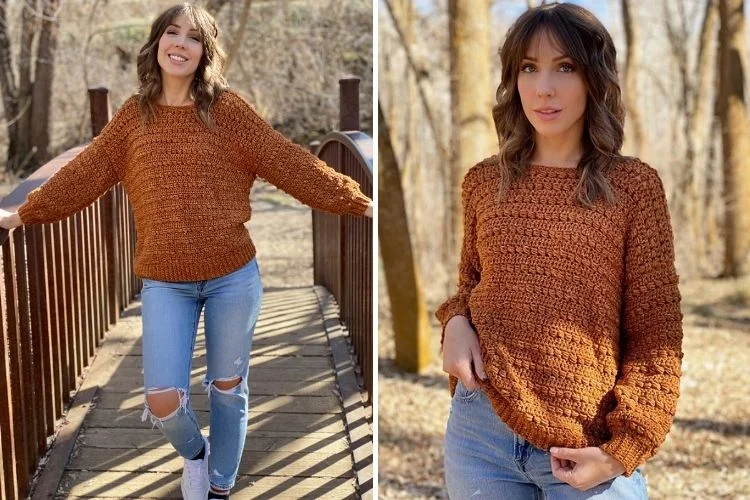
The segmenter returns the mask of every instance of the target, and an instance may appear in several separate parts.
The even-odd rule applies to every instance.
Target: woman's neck
[[[189,104],[192,100],[190,93],[190,86],[193,79],[177,79],[171,78],[167,75],[162,74],[162,91],[159,97],[158,102],[163,105],[172,106],[179,106]]]
[[[544,165],[566,167],[576,167],[583,155],[583,148],[579,137],[572,141],[569,137],[542,137],[537,134],[535,138],[535,146],[532,156],[531,163]]]

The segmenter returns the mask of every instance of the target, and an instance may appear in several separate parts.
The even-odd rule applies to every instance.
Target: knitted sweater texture
[[[165,281],[193,281],[210,279],[236,270],[254,257],[256,249],[244,224],[251,218],[250,193],[255,177],[261,177],[313,208],[337,214],[363,215],[370,201],[351,178],[337,172],[305,149],[292,143],[263,120],[246,101],[232,90],[220,94],[212,109],[215,128],[211,130],[200,121],[195,106],[159,106],[156,120],[144,124],[141,118],[137,95],[128,99],[96,138],[42,186],[32,192],[18,211],[23,224],[49,223],[61,220],[88,206],[115,184],[121,182],[132,204],[136,226],[135,273],[140,277]]]
[[[495,156],[472,167],[463,180],[464,236],[460,260],[458,291],[435,312],[443,327],[456,314],[467,317],[477,332],[488,380],[479,382],[500,418],[514,431],[542,450],[555,446],[577,448],[598,446],[623,463],[627,477],[656,451],[670,430],[676,409],[681,372],[682,318],[670,219],[663,185],[656,170],[635,159],[624,160],[608,174],[617,199],[611,206],[600,200],[590,209],[576,202],[573,194],[578,178],[576,169],[532,165],[527,176],[512,185],[502,199],[498,196],[500,167]],[[457,380],[450,376],[450,386],[453,393]]]

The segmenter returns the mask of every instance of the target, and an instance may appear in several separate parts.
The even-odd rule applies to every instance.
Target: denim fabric
[[[159,419],[151,413],[147,402],[141,420],[150,415],[152,423],[159,428],[181,456],[191,460],[203,446],[199,424],[189,401],[192,358],[201,311],[205,308],[204,315],[207,371],[202,383],[208,393],[210,405],[210,441],[209,472],[211,484],[221,489],[228,489],[234,485],[246,436],[248,403],[248,370],[253,333],[259,313],[263,291],[259,269],[255,258],[244,266],[223,276],[203,281],[183,282],[167,282],[143,279],[142,299],[144,388],[148,394],[177,389],[181,405],[171,414]],[[212,383],[217,380],[229,380],[241,376],[241,383],[227,390],[221,390]]]
[[[580,491],[565,483],[558,480],[552,475],[550,454],[546,451],[535,447],[509,429],[493,410],[487,397],[481,389],[468,391],[459,380],[451,405],[444,445],[444,460],[446,484],[450,498],[454,500],[472,499],[536,499],[559,500],[589,499],[606,500],[639,500],[647,498],[646,481],[639,469],[629,477],[621,476],[586,491]]]

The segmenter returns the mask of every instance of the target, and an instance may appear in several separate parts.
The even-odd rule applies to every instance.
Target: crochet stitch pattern
[[[194,106],[158,106],[156,119],[147,123],[142,122],[136,95],[130,97],[93,141],[43,185],[31,192],[18,212],[23,224],[49,223],[64,219],[88,206],[118,182],[122,183],[133,207],[137,236],[135,255],[135,272],[139,277],[167,281],[188,281],[205,280],[226,274],[241,267],[255,257],[256,249],[244,224],[251,218],[250,192],[256,177],[261,177],[313,208],[337,214],[362,215],[370,202],[353,179],[339,173],[302,147],[291,142],[262,119],[244,99],[232,90],[224,90],[211,109],[216,128],[210,129],[201,122]]]
[[[449,319],[459,314],[468,318],[477,333],[488,379],[477,381],[487,394],[497,415],[515,432],[539,448],[598,446],[624,464],[626,477],[653,454],[663,442],[673,422],[679,391],[682,354],[682,320],[671,225],[664,188],[656,170],[636,159],[623,159],[608,173],[617,200],[610,205],[599,199],[591,209],[579,204],[573,194],[578,178],[577,169],[531,165],[527,176],[512,184],[500,199],[500,168],[498,157],[490,157],[470,169],[462,182],[464,236],[460,258],[458,292],[439,307],[435,314],[444,328]],[[453,394],[457,380],[450,376],[450,389]]]

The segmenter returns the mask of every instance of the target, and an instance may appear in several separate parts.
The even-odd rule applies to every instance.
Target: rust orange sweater
[[[622,463],[628,476],[662,444],[674,419],[681,372],[682,319],[670,219],[662,182],[654,169],[636,160],[623,160],[609,176],[618,199],[612,206],[599,201],[592,210],[574,202],[573,192],[577,179],[577,170],[533,165],[527,177],[514,184],[499,201],[499,163],[494,156],[471,168],[463,180],[464,232],[457,293],[440,306],[436,313],[443,326],[455,315],[467,316],[477,332],[488,380],[479,382],[500,418],[514,431],[539,448],[599,446]],[[452,393],[457,379],[450,377]]]
[[[220,276],[239,268],[254,257],[256,250],[244,223],[251,218],[250,191],[257,176],[261,177],[313,208],[334,213],[362,215],[371,200],[362,194],[354,180],[337,172],[303,148],[292,143],[270,126],[235,91],[227,90],[218,97],[211,113],[217,127],[209,130],[199,119],[194,106],[158,106],[158,119],[148,124],[142,124],[136,95],[127,100],[92,143],[39,188],[31,192],[18,212],[23,224],[48,223],[63,219],[86,207],[118,182],[122,182],[133,208],[136,226],[135,273],[141,277],[166,281],[197,281]]]

